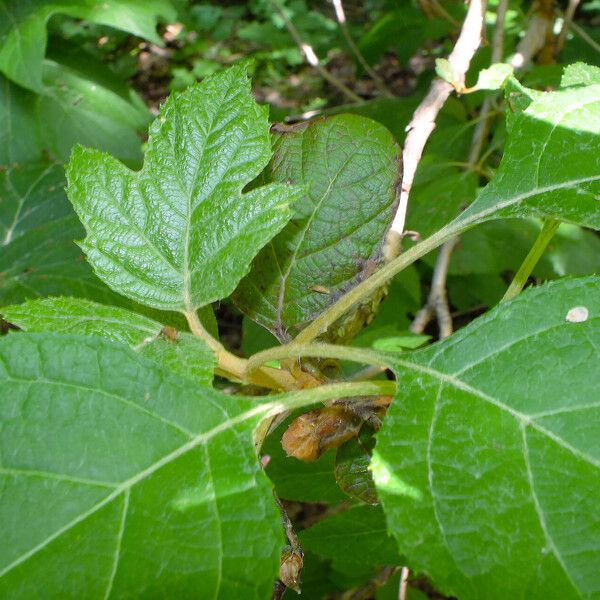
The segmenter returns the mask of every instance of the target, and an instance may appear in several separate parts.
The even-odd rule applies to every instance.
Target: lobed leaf
[[[191,311],[229,295],[249,269],[251,261],[258,252],[289,220],[291,203],[299,196],[300,190],[284,184],[270,184],[242,194],[243,187],[256,177],[267,163],[271,154],[266,109],[258,106],[251,96],[250,84],[243,66],[234,66],[167,100],[150,130],[145,162],[141,172],[132,172],[112,157],[94,150],[76,147],[67,168],[68,194],[87,231],[87,237],[81,245],[99,277],[115,290],[140,303],[164,310]]]
[[[380,257],[382,241],[392,219],[401,167],[400,151],[392,136],[384,127],[369,119],[354,115],[342,115],[277,129],[274,134],[274,156],[266,171],[267,180],[305,185],[307,192],[294,206],[294,214],[288,225],[266,246],[253,263],[251,271],[236,290],[234,301],[241,310],[275,334],[281,342],[288,341],[291,333],[296,332],[374,270]]]
[[[600,372],[599,277],[559,281],[526,291],[511,302],[504,303],[444,341],[395,363],[399,389],[378,436],[372,468],[389,527],[413,570],[427,573],[443,592],[466,600],[486,598],[597,598],[600,592],[600,515],[596,500],[600,494]]]

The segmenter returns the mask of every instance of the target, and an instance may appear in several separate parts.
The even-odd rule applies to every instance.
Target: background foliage
[[[192,1],[185,0],[0,0],[0,490],[0,595],[7,598],[90,597],[270,598],[281,564],[302,559],[303,598],[398,598],[447,598],[600,598],[599,352],[600,186],[600,5],[597,0],[573,2],[509,0],[504,24],[503,61],[520,52],[536,18],[548,27],[536,51],[501,89],[450,96],[439,115],[416,174],[408,209],[405,267],[391,282],[374,290],[318,339],[347,345],[307,355],[302,363],[279,357],[267,363],[279,381],[288,370],[304,390],[268,396],[269,369],[245,382],[242,360],[291,339],[335,302],[386,265],[383,244],[396,204],[407,125],[456,40],[468,6],[457,0],[345,1],[346,23],[339,23],[333,4],[308,0]],[[441,242],[458,236],[445,281],[455,334],[442,341],[435,323],[415,334],[414,317],[427,300]],[[511,302],[498,304],[546,222],[561,222],[547,249],[528,275],[530,287]],[[489,0],[482,46],[472,60],[467,87],[488,64],[500,0]],[[293,426],[308,409],[349,397],[352,404],[334,405],[334,425],[314,412],[320,437],[301,438]],[[486,102],[489,114],[481,148],[473,155],[474,138]],[[388,397],[392,379],[399,382],[390,408],[368,404],[373,395]],[[286,437],[316,460],[307,463],[291,457]],[[308,44],[321,62],[318,69],[307,64],[300,44]],[[563,42],[559,35],[571,6],[577,8]]]

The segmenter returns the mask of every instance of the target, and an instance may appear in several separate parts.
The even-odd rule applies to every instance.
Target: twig
[[[321,63],[312,46],[304,41],[293,23],[279,4],[277,0],[269,0],[271,4],[281,17],[290,34],[298,46],[307,63],[318,71],[324,79],[325,79],[344,94],[348,98],[353,102],[362,103],[363,99],[356,94],[326,69]]]
[[[422,333],[434,314],[437,318],[440,340],[450,336],[453,330],[452,316],[448,305],[446,287],[447,274],[452,252],[458,242],[458,238],[453,238],[442,245],[435,265],[430,293],[426,304],[416,315],[410,328],[414,333]],[[478,162],[481,152],[489,131],[491,110],[493,103],[493,96],[489,95],[484,100],[481,111],[473,136],[467,164],[467,169],[474,169]],[[497,8],[496,19],[492,41],[492,64],[502,62],[504,50],[504,24],[509,0],[500,0]]]
[[[387,97],[394,97],[381,78],[369,64],[352,38],[350,34],[346,19],[345,12],[343,7],[342,0],[332,0],[337,20],[348,45],[350,49],[357,59],[365,71],[371,78],[374,82],[377,88]]]
[[[535,267],[548,245],[561,222],[551,219],[545,221],[538,236],[529,252],[520,267],[501,301],[502,302],[512,299],[521,292]]]
[[[579,4],[581,0],[569,0],[569,2],[563,18],[563,24],[560,32],[557,38],[555,46],[555,54],[559,53],[563,46],[566,38],[567,33],[570,27],[573,20],[574,15]]]
[[[546,38],[552,27],[552,19],[544,12],[536,12],[532,17],[525,33],[518,45],[515,53],[508,62],[515,69],[524,68],[545,45]]]
[[[457,20],[453,18],[439,2],[438,0],[431,0],[431,4],[435,12],[440,16],[447,20],[449,23],[455,27],[457,27],[461,24]]]
[[[415,317],[410,327],[410,331],[418,334],[422,333],[434,314],[436,315],[439,326],[439,336],[441,340],[452,334],[452,319],[447,301],[446,284],[447,275],[451,256],[453,250],[459,239],[455,237],[447,241],[441,246],[434,270],[430,292],[427,303],[420,310]]]
[[[349,592],[345,593],[342,597],[343,600],[366,600],[370,598],[373,598],[378,589],[387,583],[398,571],[401,567],[384,567],[373,579],[364,585]]]
[[[570,23],[570,29],[587,43],[595,50],[600,53],[600,45],[582,28],[574,21]]]
[[[279,580],[284,586],[292,589],[300,594],[300,576],[303,566],[303,552],[291,521],[281,501],[275,495],[275,500],[280,510],[285,532],[289,547],[283,554],[281,558]],[[283,591],[281,591],[281,587],[276,585],[274,589],[273,598],[274,600],[283,596]]]
[[[406,600],[408,589],[408,579],[410,572],[409,568],[405,566],[401,570],[399,591],[398,598],[400,600]]]
[[[404,229],[409,196],[417,167],[427,140],[435,127],[435,119],[447,99],[454,88],[451,84],[439,78],[435,78],[428,93],[416,110],[411,121],[406,128],[408,132],[403,149],[403,174],[399,205],[385,242],[384,252],[386,259],[390,260],[399,254],[402,236]],[[470,5],[457,42],[448,59],[457,75],[460,83],[464,83],[464,78],[472,58],[480,44],[486,0],[471,0]]]

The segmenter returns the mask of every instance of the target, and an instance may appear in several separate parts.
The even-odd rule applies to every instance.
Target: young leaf
[[[598,295],[600,277],[561,281],[525,291],[513,301],[504,303],[443,342],[395,363],[399,389],[379,434],[372,465],[374,477],[390,528],[413,569],[429,574],[442,592],[465,600],[485,598],[593,598],[600,587],[600,518],[597,502],[600,492],[600,372],[600,299]]]
[[[234,66],[167,100],[159,116],[151,126],[144,166],[140,172],[132,172],[110,156],[94,150],[76,147],[67,168],[68,194],[89,235],[81,245],[99,277],[115,290],[143,304],[166,310],[189,312],[229,295],[249,269],[252,258],[289,220],[291,203],[299,196],[300,190],[284,184],[270,184],[242,194],[243,187],[255,178],[267,163],[271,155],[267,110],[258,106],[251,96],[249,81],[243,66]]]
[[[597,147],[600,140],[600,84],[581,87],[572,87],[539,95],[516,119],[512,126],[499,170],[493,179],[454,224],[460,226],[470,225],[491,219],[513,217],[548,217],[600,229],[600,153],[589,150]]]
[[[159,596],[262,599],[268,597],[278,568],[282,537],[281,519],[267,479],[258,464],[251,434],[259,419],[274,406],[257,404],[255,399],[228,396],[169,374],[122,346],[101,338],[51,334],[12,334],[0,339],[1,486],[0,520],[3,542],[0,546],[0,597],[28,597],[38,595],[41,581],[46,597],[85,597],[102,598]]]
[[[401,174],[400,150],[387,130],[370,119],[353,115],[342,115],[278,130],[274,135],[274,155],[265,175],[269,180],[304,184],[308,189],[307,195],[294,205],[294,216],[284,230],[267,245],[254,262],[250,274],[242,281],[233,298],[243,312],[270,330],[282,341],[289,341],[289,333],[295,332],[330,305],[343,293],[357,284],[373,270],[380,255],[381,243],[392,217],[397,185]]]
[[[202,340],[190,334],[167,327],[147,317],[122,308],[104,305],[78,298],[46,298],[18,305],[1,308],[0,312],[5,320],[28,332],[50,332],[100,336],[127,345],[137,352],[179,375],[207,385],[212,383],[215,361],[214,354]]]
[[[495,63],[488,68],[480,71],[475,86],[469,89],[469,93],[480,90],[496,90],[501,88],[509,77],[513,74],[513,69],[510,65],[503,63]]]
[[[60,13],[121,29],[160,44],[161,42],[155,30],[157,18],[173,19],[177,16],[170,0],[145,0],[142,4],[136,0],[107,1],[99,3],[86,0],[72,0],[67,3],[56,0],[3,0],[0,6],[2,17],[0,21],[0,71],[20,85],[38,91],[42,91],[42,64],[45,53],[47,37],[46,27],[49,19],[53,14]]]

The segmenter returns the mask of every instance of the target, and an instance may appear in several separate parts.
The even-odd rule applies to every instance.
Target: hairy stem
[[[560,224],[557,220],[549,219],[545,221],[540,232],[531,249],[521,265],[514,278],[501,301],[502,302],[512,299],[521,292],[535,267]]]
[[[353,382],[343,382],[323,385],[314,389],[289,392],[283,396],[279,397],[281,404],[275,407],[274,412],[278,413],[283,410],[287,411],[322,402],[344,398],[350,398],[364,396],[393,396],[396,391],[396,383],[392,381],[382,380],[373,380],[375,381]],[[278,396],[273,398],[277,400]]]
[[[184,313],[192,333],[207,344],[215,354],[217,362],[217,373],[231,379],[236,379],[271,389],[280,390],[293,390],[299,387],[294,377],[287,371],[264,367],[254,371],[250,378],[247,373],[247,365],[248,361],[237,356],[228,351],[221,343],[208,333],[200,321],[195,310],[190,309]]]

